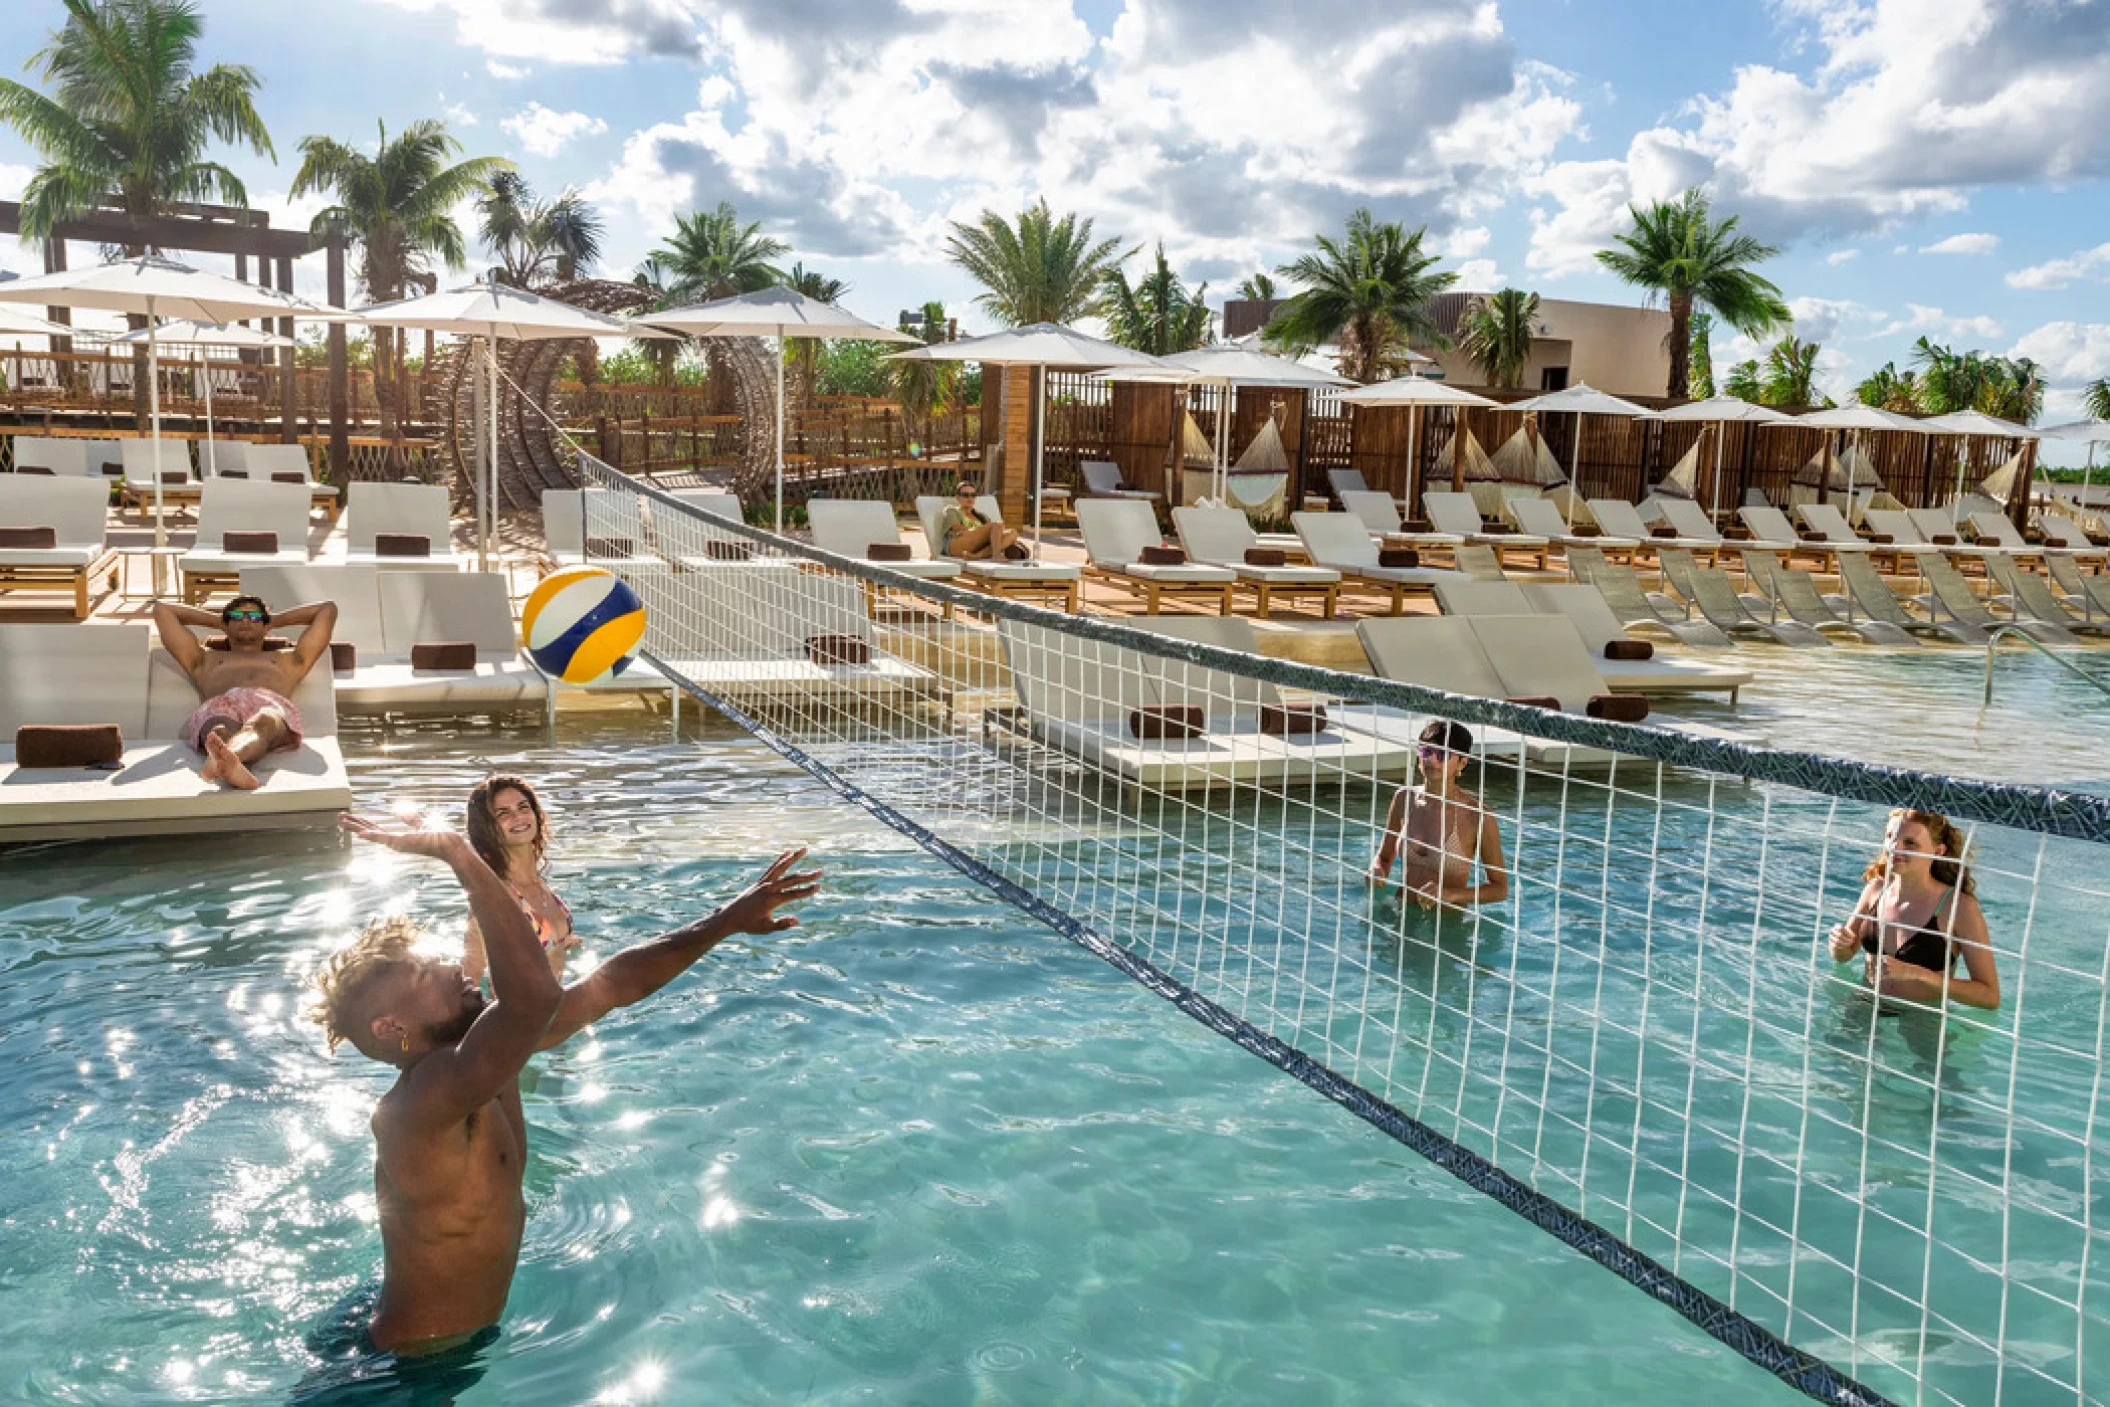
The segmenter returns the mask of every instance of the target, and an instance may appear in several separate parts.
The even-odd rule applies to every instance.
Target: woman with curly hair
[[[1863,956],[1866,980],[1880,995],[1932,1003],[1948,1000],[1984,1010],[1997,1010],[2002,996],[1984,914],[1977,901],[1963,834],[1944,814],[1899,807],[1890,813],[1884,850],[1866,867],[1864,889],[1849,920],[1830,929],[1829,946],[1834,962],[1844,963]]]
[[[499,774],[488,777],[473,789],[468,799],[465,830],[469,845],[506,886],[527,917],[549,959],[553,974],[562,980],[568,952],[579,944],[570,911],[546,880],[546,859],[549,831],[546,814],[533,787],[521,777]],[[473,914],[466,931],[462,969],[472,981],[481,981],[488,966],[482,934]]]

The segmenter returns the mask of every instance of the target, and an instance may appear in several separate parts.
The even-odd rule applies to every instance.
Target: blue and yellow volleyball
[[[572,684],[584,684],[622,673],[630,663],[647,627],[644,605],[629,584],[604,568],[577,565],[553,572],[538,583],[527,600],[522,617],[523,645],[534,662],[546,673]]]

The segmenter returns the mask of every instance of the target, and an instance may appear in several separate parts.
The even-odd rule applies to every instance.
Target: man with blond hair
[[[611,1010],[636,1003],[664,986],[730,934],[774,934],[798,923],[774,910],[816,893],[820,871],[791,872],[805,850],[786,851],[755,883],[709,917],[617,953],[583,980],[561,988],[514,894],[458,833],[396,828],[348,815],[343,826],[358,838],[447,863],[458,877],[483,936],[492,988],[489,1000],[455,963],[419,952],[421,931],[407,918],[379,921],[327,962],[314,981],[318,997],[312,1012],[333,1050],[342,1040],[399,1072],[369,1121],[376,1140],[375,1182],[385,1269],[361,1347],[408,1357],[438,1353],[473,1340],[499,1320],[517,1264],[525,1218],[522,1179],[528,1143],[517,1078],[530,1056],[559,1043]]]

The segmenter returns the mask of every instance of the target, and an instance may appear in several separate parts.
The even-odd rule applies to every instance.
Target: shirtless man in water
[[[333,602],[302,605],[274,617],[260,598],[237,595],[219,612],[168,602],[157,602],[152,613],[163,645],[192,680],[202,702],[184,725],[184,738],[206,758],[201,777],[246,791],[262,785],[250,767],[271,752],[299,748],[302,735],[302,718],[288,697],[317,662],[327,655],[338,609]],[[290,649],[267,650],[264,643],[272,627],[305,627]],[[226,650],[204,648],[191,626],[220,627],[229,644]]]
[[[666,985],[730,934],[775,934],[798,924],[775,909],[815,894],[821,871],[792,872],[805,850],[785,852],[756,882],[711,916],[615,954],[582,980],[561,989],[520,903],[462,836],[444,831],[396,829],[348,815],[342,823],[354,836],[451,865],[484,937],[492,994],[488,1002],[456,963],[414,952],[420,931],[407,919],[381,920],[329,961],[315,980],[319,1000],[312,1012],[333,1048],[342,1040],[400,1072],[370,1120],[377,1144],[375,1184],[384,1254],[383,1284],[367,1332],[368,1347],[405,1357],[436,1354],[466,1343],[500,1318],[516,1268],[526,1215],[521,1187],[528,1142],[517,1078],[530,1056],[563,1041],[611,1010],[634,1004]]]

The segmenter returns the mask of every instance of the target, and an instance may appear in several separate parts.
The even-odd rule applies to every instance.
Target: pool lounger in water
[[[1260,710],[1284,704],[1272,683],[1006,620],[998,626],[1028,727],[1039,740],[1129,784],[1167,792],[1247,785],[1299,785],[1348,777],[1403,778],[1411,768],[1415,739],[1409,731],[1377,717],[1365,707],[1327,704],[1327,727],[1315,732],[1287,737],[1261,731]],[[1181,616],[1131,622],[1153,633],[1255,655],[1260,652],[1251,622],[1243,618]],[[1195,706],[1203,711],[1203,730],[1191,737],[1138,738],[1132,734],[1129,716],[1140,708]]]
[[[0,623],[0,651],[10,664],[0,679],[0,843],[330,824],[353,800],[335,733],[336,719],[330,675],[324,667],[312,671],[291,696],[307,730],[298,750],[273,754],[254,766],[264,785],[248,793],[206,782],[199,775],[202,759],[178,734],[199,702],[193,684],[143,624],[44,625]],[[127,740],[121,769],[28,769],[15,766],[14,735],[22,725],[115,723]]]
[[[858,579],[801,571],[797,562],[785,559],[700,564],[664,581],[640,583],[648,620],[645,648],[664,660],[675,675],[736,702],[772,703],[854,698],[881,702],[940,695],[941,682],[933,672],[882,651],[875,640]],[[863,662],[821,662],[808,645],[819,637],[848,637],[864,643]]]
[[[1515,616],[1539,614],[1564,616],[1574,625],[1586,650],[1611,691],[1651,694],[1727,693],[1734,704],[1739,689],[1755,679],[1748,670],[1656,655],[1640,660],[1605,659],[1605,647],[1613,641],[1634,642],[1595,587],[1585,584],[1502,581],[1450,582],[1437,587],[1437,599],[1444,614],[1460,616]]]
[[[1548,615],[1516,616],[1421,616],[1359,621],[1358,632],[1373,668],[1381,677],[1469,696],[1500,698],[1554,697],[1566,712],[1582,712],[1592,697],[1614,692],[1585,649],[1577,629],[1564,617]],[[1609,750],[1475,727],[1476,753],[1489,757],[1521,758],[1532,766],[1548,769],[1608,766],[1621,756]],[[1739,741],[1741,734],[1701,724],[1652,716],[1650,724],[1712,738]]]

